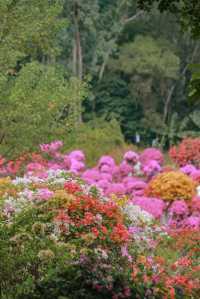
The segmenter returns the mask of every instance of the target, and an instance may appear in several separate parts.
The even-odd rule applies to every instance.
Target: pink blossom
[[[55,192],[51,191],[47,188],[42,188],[37,190],[36,198],[40,200],[47,200],[51,198],[52,196],[53,198],[54,193]]]
[[[139,197],[133,198],[131,202],[135,205],[141,206],[140,207],[140,208],[154,216],[156,219],[160,219],[163,214],[165,208],[165,204],[164,203],[161,199],[145,197],[143,196],[144,197]]]
[[[61,169],[61,165],[57,163],[53,162],[55,161],[52,161],[48,162],[48,168],[53,170],[57,170]]]
[[[121,253],[123,257],[127,257],[129,262],[132,262],[132,258],[130,254],[128,253],[128,249],[126,245],[124,246],[122,246],[121,249]]]
[[[71,164],[70,171],[76,174],[80,174],[79,173],[84,171],[85,167],[85,164],[82,162],[75,159],[71,159]]]
[[[40,149],[43,153],[44,152],[48,153],[49,151],[50,145],[48,144],[42,144],[40,145]]]
[[[126,185],[126,190],[128,194],[134,193],[138,191],[144,191],[147,186],[147,184],[141,180],[137,179],[138,180],[132,180],[132,181],[130,180]]]
[[[153,160],[157,161],[160,165],[162,165],[164,161],[164,157],[160,150],[159,150],[155,148],[148,148],[144,150],[140,156],[140,162],[143,164],[145,164],[150,161]]]
[[[63,146],[63,142],[58,140],[59,141],[54,141],[50,143],[50,146],[49,151],[52,152],[56,152]]]
[[[26,168],[26,169],[28,172],[41,171],[45,170],[45,167],[41,164],[37,162],[32,162],[28,164]]]
[[[177,200],[173,202],[171,207],[170,208],[169,212],[170,212],[171,215],[187,215],[189,211],[188,212],[188,207],[186,203],[184,202],[186,201],[181,200]]]
[[[190,174],[191,178],[195,181],[200,182],[200,170],[196,170],[194,171]]]
[[[104,164],[100,167],[100,172],[103,173],[112,173],[112,167],[110,165]]]
[[[196,167],[190,164],[188,164],[180,168],[180,172],[181,171],[186,174],[189,175],[191,175],[195,170],[196,172]]]
[[[86,161],[85,160],[85,153],[84,155],[83,151],[79,150],[76,150],[72,151],[69,155],[70,159],[75,160],[82,162]]]
[[[139,181],[137,180],[141,181],[140,180],[138,177],[134,176],[130,176],[123,178],[122,182],[125,186],[126,188],[128,184],[134,182]]]
[[[102,165],[107,165],[113,168],[115,165],[115,163],[114,159],[110,156],[102,156],[99,161],[98,163],[98,167],[101,168]]]
[[[100,175],[99,171],[93,168],[94,169],[89,169],[83,172],[82,177],[82,178],[85,182],[90,183],[96,182],[100,180]]]
[[[133,151],[129,151],[125,153],[123,159],[128,162],[133,164],[137,163],[139,159],[139,155]]]
[[[125,188],[123,184],[119,183],[113,183],[112,185],[111,183],[106,192],[106,195],[110,195],[114,194],[119,196],[123,196],[125,193]]]
[[[40,147],[41,151],[49,154],[57,152],[63,145],[63,142],[61,141],[54,141],[48,144],[41,144]]]
[[[63,165],[65,169],[70,169],[71,165],[71,160],[69,156],[68,155],[64,155],[63,158]]]
[[[200,196],[196,196],[192,199],[191,208],[192,212],[194,213],[198,213],[199,215],[200,211]]]
[[[105,193],[106,193],[111,184],[106,180],[101,180],[97,182],[97,186],[101,188],[104,192]]]
[[[116,167],[113,167],[112,173],[113,181],[117,182],[121,182],[122,178],[120,171],[120,170],[119,166],[114,166]]]
[[[144,174],[148,177],[152,177],[153,176],[162,170],[161,169],[161,168],[159,163],[155,160],[151,160],[149,161],[143,165],[143,170]]]
[[[133,167],[125,161],[123,161],[119,166],[119,170],[122,177],[123,177],[127,176],[133,172]]]
[[[112,175],[108,173],[101,173],[100,176],[100,180],[105,180],[109,182],[112,182]]]
[[[185,225],[183,226],[189,228],[194,229],[199,229],[200,227],[200,217],[192,216],[189,217],[185,220],[183,225]]]

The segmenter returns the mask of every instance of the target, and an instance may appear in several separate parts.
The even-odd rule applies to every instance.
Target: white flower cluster
[[[138,161],[135,165],[134,168],[134,172],[136,176],[142,176],[143,174],[142,168],[142,164]]]
[[[30,206],[30,202],[26,201],[28,200],[22,196],[20,196],[16,199],[12,197],[8,197],[4,202],[3,209],[2,208],[3,213],[6,217],[7,221],[10,219],[13,214],[15,215],[19,213],[27,207]]]
[[[148,224],[152,223],[154,219],[152,215],[151,215],[147,212],[141,209],[139,206],[131,204],[127,204],[124,208],[124,212],[133,225],[138,225],[142,223]]]
[[[197,193],[197,196],[200,196],[200,185],[199,186],[198,185],[196,189]]]

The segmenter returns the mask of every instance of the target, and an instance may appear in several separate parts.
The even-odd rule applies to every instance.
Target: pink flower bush
[[[41,144],[40,147],[41,151],[46,153],[50,154],[50,155],[55,153],[56,152],[63,146],[63,142],[61,141],[54,141],[48,144]]]
[[[85,156],[83,152],[84,151],[78,150],[74,150],[76,151],[72,151],[69,155],[69,158],[73,160],[78,160],[76,161],[84,162],[85,160]]]
[[[196,230],[200,229],[200,217],[195,216],[191,216],[189,217],[184,221],[183,225],[186,229],[187,228],[191,229]]]
[[[122,177],[124,177],[128,176],[128,175],[133,173],[133,167],[125,161],[121,161],[123,162],[119,165],[119,171]]]
[[[112,166],[105,164],[103,164],[100,168],[100,172],[103,173],[111,173],[113,168],[112,167]]]
[[[195,171],[197,170],[196,167],[190,164],[188,164],[184,166],[179,169],[185,174],[190,175]]]
[[[190,175],[193,180],[199,183],[200,183],[200,170],[196,170],[192,172],[191,175]]]
[[[71,163],[70,170],[72,173],[78,174],[82,173],[85,169],[85,164],[81,161],[75,159],[71,159]]]
[[[134,180],[133,178],[132,182],[130,179],[128,183],[127,181],[126,188],[127,194],[135,194],[135,196],[137,192],[142,191],[140,192],[144,193],[144,191],[147,185],[146,184],[146,183],[141,180],[137,179]]]
[[[195,196],[192,200],[190,208],[193,215],[198,215],[200,218],[200,196]]]
[[[129,151],[125,153],[123,158],[125,161],[134,165],[135,164],[139,161],[139,155],[136,153],[132,151]]]
[[[142,196],[144,197],[137,197],[132,199],[131,202],[135,205],[142,207],[140,208],[154,216],[156,219],[160,219],[163,214],[165,208],[165,204],[162,200],[155,198],[150,198],[146,197]]]
[[[147,176],[149,178],[150,178],[157,174],[161,171],[161,167],[159,163],[155,160],[151,160],[144,164],[142,169],[146,177]]]
[[[112,183],[114,184],[110,184],[107,189],[106,194],[107,195],[109,196],[113,194],[115,195],[122,196],[124,195],[126,191],[124,185],[120,183]]]
[[[113,168],[114,166],[115,168],[115,163],[114,159],[110,156],[102,156],[99,161],[98,164],[98,166],[100,170],[103,165],[107,165]]]
[[[47,200],[51,198],[52,196],[53,198],[54,193],[55,192],[51,191],[47,188],[40,188],[42,189],[38,189],[36,196],[36,199],[41,200]]]
[[[176,200],[178,201],[174,201],[171,206],[169,210],[169,213],[172,215],[188,215],[189,212],[187,204],[186,205],[185,201],[181,200]]]
[[[97,182],[99,181],[101,177],[99,171],[95,169],[89,169],[84,172],[83,173],[81,177],[82,177],[82,179],[88,183],[92,183]]]
[[[142,164],[146,164],[148,162],[152,160],[156,161],[161,165],[162,165],[164,161],[164,157],[160,150],[159,150],[155,148],[148,148],[144,150],[140,156],[140,161]]]

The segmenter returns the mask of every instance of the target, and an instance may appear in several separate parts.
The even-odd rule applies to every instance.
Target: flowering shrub
[[[200,138],[196,138],[192,139],[193,138],[186,138],[188,139],[184,139],[177,147],[172,147],[169,152],[170,156],[174,162],[178,164],[179,166],[183,166],[187,164],[191,164],[197,167],[200,167]]]
[[[200,196],[197,176],[198,170],[197,166],[187,165],[176,172],[163,166],[163,157],[159,150],[149,149],[143,157],[129,150],[124,156],[119,166],[111,156],[102,156],[96,166],[90,169],[86,167],[84,153],[79,149],[66,154],[61,152],[62,142],[56,141],[41,145],[41,154],[27,155],[20,167],[19,174],[23,172],[25,176],[16,176],[8,169],[9,161],[0,158],[0,169],[6,171],[1,173],[0,190],[0,286],[2,299],[22,299],[63,298],[74,299],[78,298],[101,299],[140,298],[171,299],[189,298],[198,299],[200,290],[199,246],[200,212]]]
[[[160,150],[159,150],[155,148],[148,148],[144,150],[140,156],[140,162],[142,162],[144,164],[149,162],[153,160],[158,162],[161,166],[162,165],[164,161],[164,157]]]
[[[186,175],[181,172],[177,171],[172,171],[170,172],[166,172],[158,175],[150,182],[146,191],[146,194],[149,196],[157,197],[167,201],[173,201],[178,199],[189,200],[191,201],[193,196],[195,195],[195,188],[196,186],[193,180]]]

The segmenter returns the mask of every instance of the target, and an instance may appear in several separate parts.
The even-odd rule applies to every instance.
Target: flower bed
[[[190,173],[184,174],[186,169],[181,169],[175,177],[166,170],[162,173],[163,163],[162,154],[156,151],[156,160],[149,160],[150,150],[146,151],[148,159],[141,158],[138,154],[131,152],[126,153],[120,165],[116,165],[112,157],[102,156],[97,166],[92,169],[86,169],[82,151],[76,151],[63,155],[60,150],[63,143],[55,142],[41,147],[42,152],[23,162],[20,172],[24,172],[24,176],[1,177],[0,182],[0,286],[2,299],[71,298],[111,298],[115,299],[126,298],[199,298],[200,286],[200,232],[200,200],[195,190],[196,184]],[[4,161],[1,166],[3,175],[9,175],[8,163]],[[160,183],[162,177],[167,177],[167,183],[165,179]],[[165,190],[169,180],[171,185]],[[168,192],[170,196],[162,196]],[[189,185],[185,187],[186,180]],[[181,195],[187,194],[187,198]],[[154,193],[148,194],[149,190]]]

